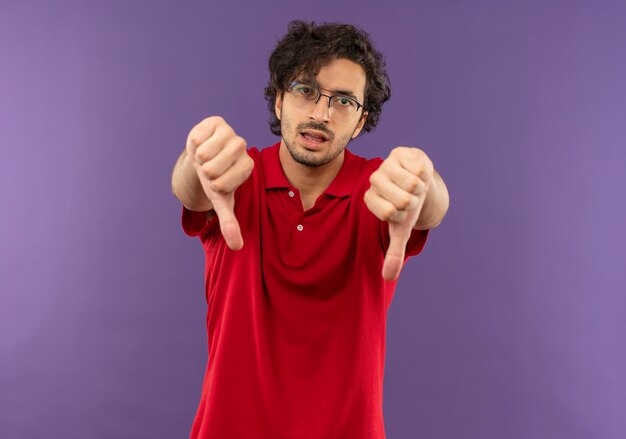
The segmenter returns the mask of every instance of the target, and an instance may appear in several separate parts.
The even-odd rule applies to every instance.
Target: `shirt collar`
[[[270,147],[264,149],[262,157],[263,157],[262,163],[263,167],[265,184],[265,189],[282,188],[290,188],[291,186],[282,168],[279,157],[279,150],[281,142],[279,142]]]
[[[349,196],[352,192],[360,164],[360,159],[346,148],[344,154],[344,160],[341,169],[324,193],[336,197],[342,197]],[[265,179],[265,189],[282,188],[288,188],[292,187],[285,174],[280,163],[279,154],[280,142],[279,142],[265,149],[262,163]]]

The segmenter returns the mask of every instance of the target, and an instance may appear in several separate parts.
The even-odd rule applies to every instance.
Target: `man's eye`
[[[337,100],[340,105],[346,107],[354,106],[354,102],[350,99],[345,97],[339,97]]]
[[[307,95],[312,94],[313,90],[312,88],[305,86],[301,86],[297,88],[297,90],[298,92],[304,95]]]

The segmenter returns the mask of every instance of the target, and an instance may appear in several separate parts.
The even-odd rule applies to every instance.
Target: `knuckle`
[[[402,146],[397,146],[399,147],[395,147],[392,151],[392,154],[398,159],[404,156],[409,152],[410,148]]]
[[[211,171],[215,169],[214,164],[211,163],[214,157],[211,153],[212,152],[207,150],[198,155],[199,154],[196,155],[197,159],[196,159],[199,164],[204,167],[205,167]]]
[[[219,176],[213,166],[212,167],[210,163],[206,163],[202,165],[202,170],[205,176],[210,180],[217,178]]]
[[[393,206],[387,206],[383,208],[381,214],[385,221],[387,221],[393,218],[397,211]]]
[[[413,192],[416,195],[421,195],[425,193],[426,191],[426,184],[421,180],[419,180],[417,186]]]
[[[224,124],[226,123],[223,117],[216,115],[215,116],[211,116],[207,118],[202,122],[204,122],[208,125],[213,125]]]
[[[423,177],[426,170],[426,164],[424,161],[418,160],[414,160],[412,166],[412,171],[418,178]]]
[[[387,160],[383,161],[382,163],[376,172],[380,173],[382,172],[386,172],[389,168],[394,166],[397,161],[397,160],[395,156],[392,151],[392,153]]]
[[[380,171],[376,171],[370,175],[369,181],[371,185],[375,186],[379,186],[381,178],[381,173]]]
[[[203,148],[198,148],[195,153],[195,159],[197,163],[203,164],[209,159],[207,151]]]
[[[420,185],[420,181],[418,177],[414,176],[409,177],[406,182],[408,192],[412,193],[416,193]]]
[[[413,148],[408,148],[409,152],[415,157],[424,157],[425,155],[424,151],[422,149],[415,147]]]
[[[233,140],[233,142],[238,151],[245,151],[247,147],[247,143],[243,137],[236,135]]]
[[[400,197],[398,205],[398,209],[403,210],[407,209],[411,204],[412,200],[412,196],[408,194],[404,194]]]
[[[214,180],[209,183],[210,188],[214,191],[220,193],[224,193],[226,190],[225,183],[220,180]]]
[[[203,143],[203,139],[201,135],[198,131],[194,130],[192,130],[189,135],[188,139],[190,144],[197,148],[199,145]]]

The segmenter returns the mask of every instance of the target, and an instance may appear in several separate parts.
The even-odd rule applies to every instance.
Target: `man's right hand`
[[[218,116],[214,116],[205,119],[193,128],[189,133],[186,144],[186,152],[188,160],[193,164],[205,193],[219,219],[221,232],[229,248],[236,251],[243,247],[243,240],[240,227],[234,213],[234,192],[250,176],[255,163],[246,152],[247,145],[245,140],[237,135],[224,119]]]

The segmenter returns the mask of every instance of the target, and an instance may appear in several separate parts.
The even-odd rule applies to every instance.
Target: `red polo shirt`
[[[245,246],[239,251],[230,250],[221,236],[217,217],[207,222],[205,214],[183,209],[182,222],[184,230],[189,236],[199,236],[206,252],[206,279],[208,362],[199,407],[192,427],[191,438],[223,439],[380,439],[385,437],[382,408],[386,315],[397,282],[383,281],[381,271],[389,238],[387,224],[377,219],[366,207],[362,197],[369,186],[368,176],[382,163],[381,159],[366,160],[347,151],[339,174],[310,210],[304,211],[298,190],[289,184],[279,161],[279,143],[260,151],[253,147],[248,152],[256,164],[251,176],[235,193],[235,213],[241,227]],[[419,254],[426,242],[428,231],[414,231],[407,247],[407,256]]]

